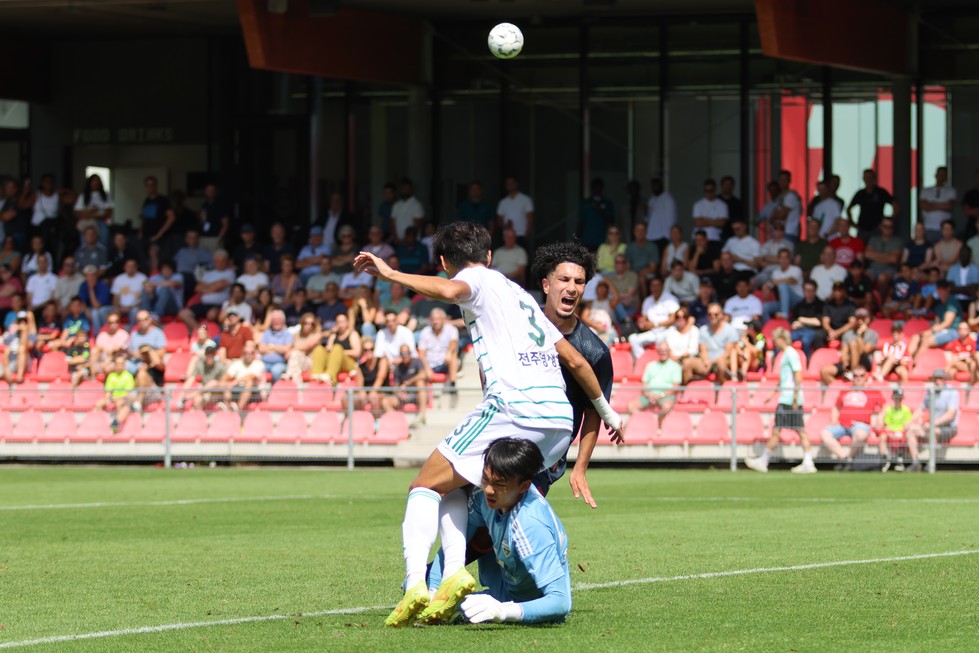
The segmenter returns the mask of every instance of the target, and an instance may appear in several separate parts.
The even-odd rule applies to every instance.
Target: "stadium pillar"
[[[910,234],[911,219],[916,212],[911,205],[910,183],[912,179],[911,116],[911,105],[912,99],[910,79],[902,77],[895,79],[892,86],[893,102],[893,178],[889,180],[882,180],[885,184],[890,182],[893,195],[903,209],[897,221],[898,233]]]
[[[751,194],[755,186],[749,182],[750,177],[752,153],[750,130],[751,119],[750,88],[749,21],[743,17],[739,23],[740,35],[740,77],[739,100],[739,137],[740,163],[739,180],[743,206],[749,207],[748,214],[754,213],[749,208],[754,206]]]
[[[832,155],[833,151],[833,109],[832,86],[832,68],[827,66],[823,68],[822,91],[823,121],[823,172],[822,179],[829,179],[833,173]],[[811,195],[813,189],[809,188],[805,191]]]
[[[307,101],[307,109],[309,125],[309,218],[306,227],[315,222],[318,216],[319,204],[319,188],[318,190],[322,110],[322,78],[315,76],[307,77],[308,96]]]
[[[587,64],[589,48],[588,38],[589,32],[587,25],[579,25],[579,106],[581,149],[580,189],[579,198],[583,198],[588,196],[590,185],[590,120],[588,102],[588,71]]]
[[[661,178],[669,189],[666,166],[666,110],[669,82],[669,51],[668,44],[669,32],[668,25],[665,21],[660,23],[659,30],[659,104],[657,169],[653,173]]]

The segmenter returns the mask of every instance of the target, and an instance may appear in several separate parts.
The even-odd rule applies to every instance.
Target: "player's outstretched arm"
[[[413,291],[433,299],[450,303],[458,303],[469,298],[471,294],[471,288],[467,283],[436,276],[409,274],[393,269],[378,257],[368,252],[362,252],[354,259],[354,266],[356,273],[366,271],[373,276],[388,281],[401,284]]]
[[[592,496],[586,477],[586,473],[597,441],[598,433],[601,423],[596,410],[589,409],[584,412],[581,434],[579,441],[578,454],[569,479],[574,498],[583,498],[584,502],[592,508],[598,508]]]
[[[610,406],[603,394],[598,380],[592,368],[581,354],[565,339],[561,339],[556,343],[556,348],[561,364],[570,372],[589,398],[601,418],[609,427],[612,432],[611,438],[613,442],[624,442],[624,435],[622,431],[622,419]]]

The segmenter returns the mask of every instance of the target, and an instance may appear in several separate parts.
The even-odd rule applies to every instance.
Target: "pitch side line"
[[[67,504],[48,504],[0,506],[1,511],[75,509],[113,507],[172,506],[218,503],[232,503],[278,501],[315,500],[319,499],[338,500],[371,499],[377,500],[402,498],[402,495],[296,495],[210,498],[151,501],[116,502],[102,502]]]
[[[357,614],[390,609],[394,606],[382,606],[360,607],[294,614],[282,614],[244,617],[210,621],[187,622],[67,635],[53,636],[0,643],[0,649],[24,648],[38,645],[163,632],[199,628],[277,621],[291,618]],[[979,549],[926,554],[922,554],[882,558],[817,563],[780,567],[756,568],[664,577],[626,580],[603,583],[578,583],[573,586],[576,591],[620,587],[632,585],[673,582],[765,573],[805,570],[834,567],[908,561],[979,554]]]
[[[612,503],[621,501],[640,502],[670,502],[739,503],[759,502],[804,503],[908,503],[915,504],[919,503],[932,504],[972,504],[979,503],[979,498],[964,498],[960,499],[948,498],[865,498],[823,497],[740,497],[726,496],[724,497],[622,497],[606,500]],[[548,502],[563,501],[581,501],[570,496],[548,496]]]

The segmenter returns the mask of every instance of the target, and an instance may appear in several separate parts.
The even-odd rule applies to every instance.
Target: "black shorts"
[[[195,317],[199,319],[203,319],[207,316],[208,312],[212,309],[220,309],[220,305],[212,305],[200,303],[189,307]]]
[[[804,428],[802,408],[793,409],[791,405],[781,404],[777,404],[774,423],[774,428],[783,429],[789,429],[798,431]]]
[[[164,384],[164,370],[159,368],[149,367],[148,366],[147,371],[154,384],[158,387],[162,387]]]

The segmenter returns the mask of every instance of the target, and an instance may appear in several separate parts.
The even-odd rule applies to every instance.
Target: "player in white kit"
[[[603,419],[621,438],[621,418],[611,409],[589,364],[552,324],[527,292],[490,267],[490,233],[477,224],[457,222],[441,227],[435,238],[435,254],[450,278],[413,275],[394,270],[378,257],[364,251],[354,260],[357,272],[365,270],[382,279],[398,283],[433,299],[459,304],[473,343],[474,353],[484,378],[484,399],[429,457],[410,487],[403,525],[404,554],[406,571],[405,596],[385,622],[388,626],[406,626],[416,621],[438,621],[450,615],[465,595],[475,590],[475,581],[465,569],[467,502],[442,502],[443,495],[469,484],[479,485],[486,447],[499,437],[520,437],[534,442],[543,453],[545,468],[554,465],[564,454],[572,438],[572,411],[566,395],[561,365],[568,369],[584,390]],[[442,584],[431,601],[425,580],[429,551],[440,534],[445,558]]]

